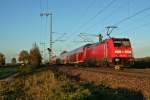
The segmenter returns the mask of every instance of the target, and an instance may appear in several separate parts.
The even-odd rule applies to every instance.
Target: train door
[[[87,58],[87,48],[84,48],[84,55],[83,53],[84,57],[84,62]]]
[[[89,60],[91,56],[91,52],[90,48],[86,47],[84,51],[84,60]]]
[[[103,64],[104,66],[108,66],[108,42],[106,40],[104,43],[104,55]]]
[[[108,57],[108,52],[107,45],[108,45],[106,41],[104,44],[104,59],[107,59]]]

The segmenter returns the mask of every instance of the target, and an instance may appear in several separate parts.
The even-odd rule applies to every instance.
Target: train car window
[[[128,46],[130,45],[129,41],[122,41],[123,46],[129,47]]]
[[[119,40],[114,40],[114,45],[115,47],[119,47],[122,46],[122,42]]]
[[[130,46],[130,42],[127,40],[114,40],[114,46],[117,47],[125,46],[126,47]]]

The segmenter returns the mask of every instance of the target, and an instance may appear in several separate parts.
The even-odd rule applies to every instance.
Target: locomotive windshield
[[[116,47],[120,47],[124,46],[125,47],[129,47],[130,45],[130,44],[129,40],[123,40],[119,39],[121,40],[113,40],[114,46]]]

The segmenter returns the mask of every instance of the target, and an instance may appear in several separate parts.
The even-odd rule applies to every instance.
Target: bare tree
[[[29,55],[28,51],[24,50],[22,50],[19,55],[18,61],[19,60],[21,62],[23,62],[23,64],[28,64],[29,62]]]
[[[42,58],[38,47],[36,44],[34,44],[32,49],[30,51],[30,63],[35,66],[36,66],[36,67],[40,65],[41,63]]]
[[[0,53],[0,66],[3,65],[5,65],[5,58],[4,54]]]

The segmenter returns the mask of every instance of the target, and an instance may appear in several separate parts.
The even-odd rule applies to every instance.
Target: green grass
[[[0,79],[7,77],[12,74],[16,73],[18,70],[18,68],[16,67],[1,67],[0,70]]]
[[[144,100],[144,96],[142,95],[140,91],[137,91],[137,92],[123,88],[113,89],[107,86],[102,84],[98,86],[97,86],[92,83],[85,82],[78,84],[70,82],[68,82],[68,83],[60,85],[60,87],[54,91],[53,96],[52,95],[53,100]]]
[[[62,74],[56,73],[54,74],[52,71],[48,70],[42,70],[41,68],[41,71],[37,72],[38,73],[34,72],[31,74],[27,74],[21,75],[14,80],[8,83],[7,81],[4,85],[4,83],[0,82],[0,99],[3,100],[17,100],[15,99],[22,100],[26,99],[29,100],[37,100],[35,99],[44,100],[48,100],[46,99],[53,100],[145,100],[145,98],[141,92],[139,91],[134,91],[123,88],[114,89],[104,82],[103,81],[100,85],[96,85],[92,82],[80,81],[76,81],[72,78],[65,75],[60,75]],[[29,66],[28,66],[29,68],[31,67]]]

